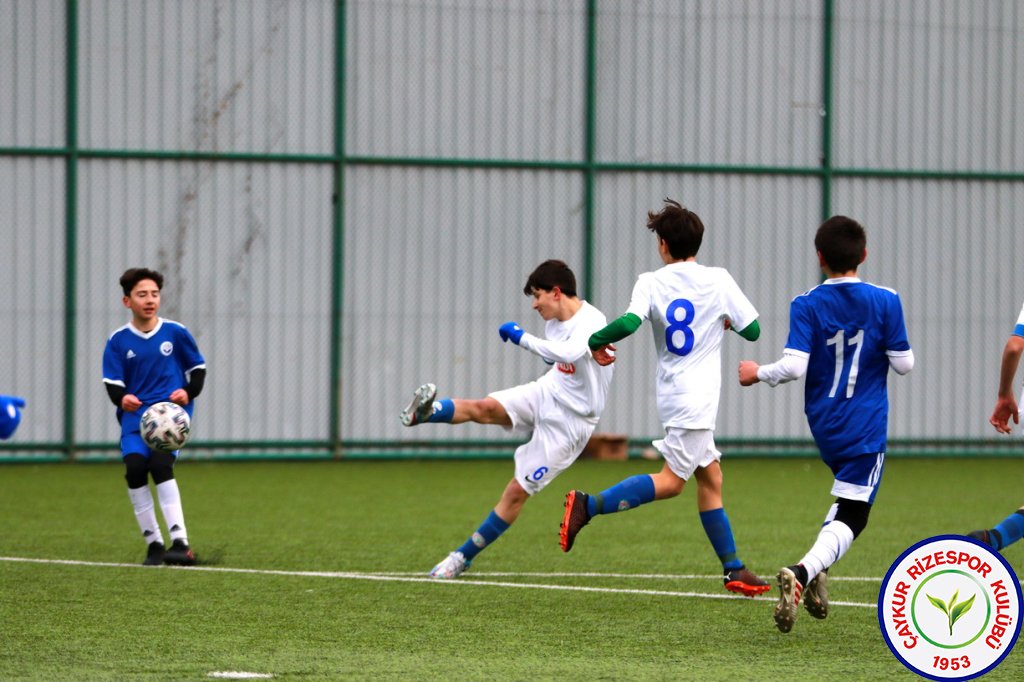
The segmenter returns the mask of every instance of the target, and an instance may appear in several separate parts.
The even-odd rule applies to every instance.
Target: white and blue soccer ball
[[[190,417],[183,407],[175,403],[169,402],[160,402],[152,405],[142,415],[140,425],[142,438],[151,449],[166,452],[171,452],[179,449],[184,446],[190,436]]]

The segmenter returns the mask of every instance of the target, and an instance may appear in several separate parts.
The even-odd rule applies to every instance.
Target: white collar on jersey
[[[127,324],[127,328],[134,334],[144,339],[152,338],[161,328],[164,321],[163,318],[158,317],[156,326],[148,332],[144,332],[138,329],[130,322]]]

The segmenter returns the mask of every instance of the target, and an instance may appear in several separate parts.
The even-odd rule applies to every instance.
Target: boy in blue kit
[[[1001,359],[1000,378],[996,404],[988,422],[1000,433],[1009,434],[1012,430],[1009,423],[1011,417],[1015,425],[1019,423],[1018,403],[1014,394],[1014,381],[1024,349],[1024,307],[1022,307],[1016,325],[1005,345]],[[993,528],[971,531],[968,535],[984,542],[998,551],[1018,541],[1024,536],[1024,505],[1004,519]]]
[[[746,386],[762,381],[774,386],[805,376],[805,414],[820,454],[835,476],[831,492],[837,498],[828,513],[814,545],[798,563],[780,569],[777,575],[780,596],[773,615],[779,631],[789,632],[794,624],[802,594],[804,606],[814,618],[825,619],[828,608],[827,569],[842,557],[865,527],[883,473],[888,421],[887,373],[890,367],[903,376],[912,369],[915,360],[907,336],[901,302],[896,291],[860,281],[856,271],[867,255],[864,227],[850,218],[835,215],[820,226],[814,239],[820,266],[827,281],[792,299],[789,335],[781,360],[763,367],[752,361],[741,361],[738,370],[740,384]]]
[[[196,557],[189,545],[178,486],[172,470],[179,451],[163,452],[149,449],[140,435],[140,418],[147,408],[157,402],[170,401],[182,406],[191,418],[195,399],[203,388],[206,372],[205,361],[189,331],[180,323],[158,317],[163,277],[159,272],[143,268],[133,268],[126,271],[119,280],[124,293],[123,304],[133,313],[131,321],[113,332],[107,341],[103,357],[103,381],[110,399],[117,407],[116,415],[121,427],[120,444],[129,494],[140,529],[147,544],[146,565],[174,564],[193,565]],[[165,548],[148,483],[149,475],[153,478],[159,502],[172,542],[170,548]]]

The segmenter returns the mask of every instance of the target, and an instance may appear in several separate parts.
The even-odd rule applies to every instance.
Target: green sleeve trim
[[[752,323],[742,330],[736,332],[745,339],[749,341],[755,341],[759,338],[760,332],[759,322],[755,319]]]
[[[593,350],[610,343],[616,342],[634,333],[642,325],[642,320],[636,315],[632,313],[626,313],[589,337],[589,347]]]

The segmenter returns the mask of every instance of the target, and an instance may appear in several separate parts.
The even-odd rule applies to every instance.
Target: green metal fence
[[[350,16],[372,4],[340,1],[326,2],[333,24],[331,113],[333,148],[329,153],[298,153],[98,148],[81,144],[79,132],[83,41],[79,20],[84,9],[99,11],[97,3],[86,0],[65,0],[52,6],[59,9],[66,39],[64,71],[64,143],[60,146],[12,143],[0,147],[0,161],[38,158],[60,160],[64,168],[63,225],[63,288],[61,422],[52,439],[22,438],[0,444],[0,455],[8,460],[78,459],[109,458],[113,447],[109,440],[81,437],[76,416],[82,408],[82,360],[78,351],[83,301],[77,287],[83,265],[80,219],[80,169],[90,161],[113,161],[255,166],[316,167],[331,170],[331,197],[328,370],[326,403],[327,425],[322,435],[309,438],[201,438],[189,447],[192,452],[211,457],[262,456],[326,457],[359,456],[428,456],[456,451],[472,456],[508,456],[511,440],[486,438],[413,440],[387,437],[376,439],[346,437],[344,426],[345,402],[343,380],[346,284],[346,201],[351,189],[345,182],[355,169],[386,168],[562,172],[580,177],[582,291],[598,291],[600,271],[595,263],[601,229],[597,224],[597,188],[600,178],[633,174],[805,178],[817,184],[820,203],[816,213],[821,220],[833,214],[835,186],[845,179],[978,183],[1008,183],[1018,189],[1024,182],[1022,169],[877,168],[844,166],[835,161],[836,37],[842,0],[812,0],[789,3],[786,8],[814,13],[819,19],[820,121],[819,164],[808,165],[666,162],[607,160],[601,155],[597,118],[601,97],[599,48],[605,38],[599,27],[627,5],[610,0],[585,0],[576,6],[583,36],[583,105],[577,125],[582,135],[582,156],[571,159],[428,157],[351,153],[346,147],[347,125],[351,115],[349,45],[366,38],[353,30]],[[909,438],[893,438],[894,450],[957,455],[977,451],[1016,453],[1013,443],[977,437]],[[807,438],[721,437],[720,442],[738,454],[764,452],[801,455],[814,453]],[[34,5],[9,1],[0,4],[0,19],[35,11]],[[37,419],[46,401],[31,395],[26,420]],[[423,4],[427,13],[443,9],[430,3],[389,3],[402,8]],[[738,12],[758,12],[751,3],[727,3]],[[643,434],[630,434],[634,453],[644,446]],[[903,11],[883,1],[875,4],[882,14]],[[1019,45],[1024,30],[1018,21],[1009,27]],[[1018,20],[1019,3],[1009,3],[1004,10]],[[1011,320],[995,320],[1000,336]],[[1022,94],[1014,91],[1006,96],[1018,103]],[[1004,82],[1015,80],[1013,72],[1003,75]],[[562,11],[555,2],[544,11]],[[238,10],[234,3],[225,3],[225,9]],[[147,3],[154,10],[163,3]],[[285,11],[275,5],[269,11]]]

